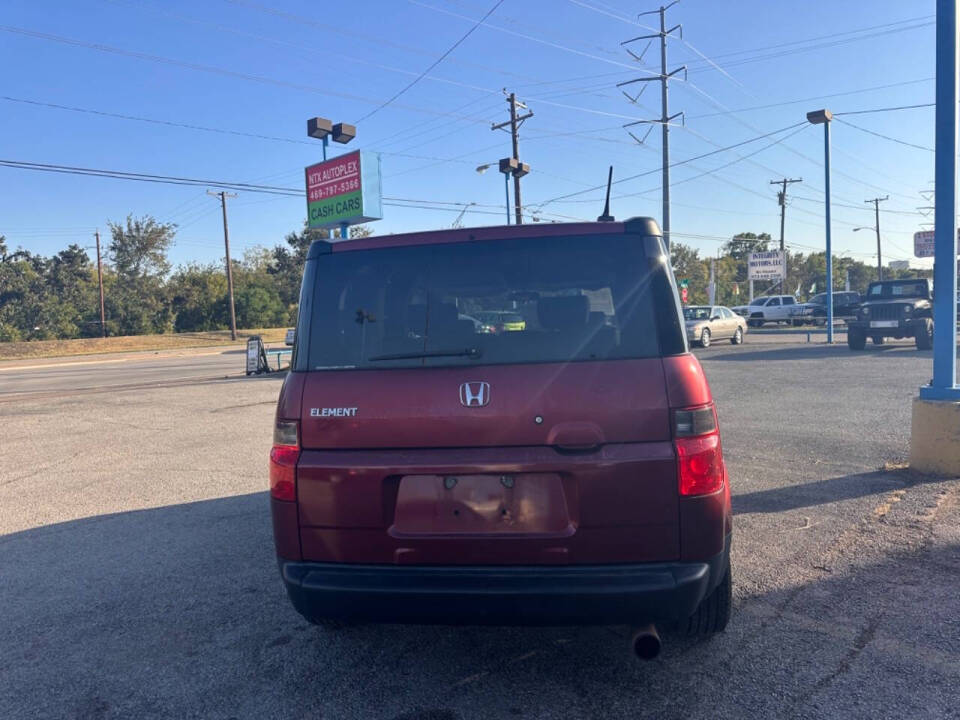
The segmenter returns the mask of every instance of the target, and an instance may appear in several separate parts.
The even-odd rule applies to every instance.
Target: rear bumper
[[[364,565],[279,561],[282,578],[294,607],[307,618],[368,622],[429,624],[505,625],[614,625],[679,620],[692,614],[703,598],[720,582],[729,567],[730,535],[722,552],[705,562],[564,566],[416,566]]]

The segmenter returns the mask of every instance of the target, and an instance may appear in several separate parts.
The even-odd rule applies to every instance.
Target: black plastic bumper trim
[[[316,620],[428,624],[525,625],[614,625],[679,620],[691,615],[705,596],[720,582],[729,567],[729,535],[723,552],[705,562],[575,566],[429,566],[361,565],[280,561],[281,574],[294,607],[305,617]]]

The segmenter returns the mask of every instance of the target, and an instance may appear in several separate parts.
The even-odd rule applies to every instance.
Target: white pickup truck
[[[735,312],[747,318],[748,324],[752,327],[760,327],[766,323],[772,322],[781,323],[792,323],[795,315],[798,315],[799,307],[795,297],[791,295],[776,295],[755,298],[746,306],[741,306],[734,308]]]

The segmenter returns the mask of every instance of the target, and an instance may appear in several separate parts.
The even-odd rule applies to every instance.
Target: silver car
[[[747,321],[742,317],[734,313],[728,308],[721,306],[686,306],[683,310],[688,340],[692,343],[697,343],[706,348],[716,339],[729,339],[732,344],[737,345],[742,343],[747,330]]]

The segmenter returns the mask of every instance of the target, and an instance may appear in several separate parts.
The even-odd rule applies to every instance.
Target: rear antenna
[[[615,221],[614,216],[610,215],[610,196],[612,181],[613,166],[609,166],[608,181],[606,191],[606,199],[603,214],[597,218],[597,222],[611,222]]]

